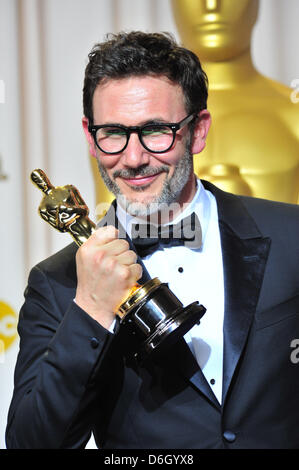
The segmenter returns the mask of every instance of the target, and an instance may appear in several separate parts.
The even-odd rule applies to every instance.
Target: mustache
[[[157,167],[151,167],[147,165],[142,165],[142,166],[135,168],[131,168],[116,170],[112,173],[114,178],[120,177],[125,178],[133,178],[147,176],[152,176],[157,174],[163,172],[169,173],[169,167],[165,165],[164,165]]]

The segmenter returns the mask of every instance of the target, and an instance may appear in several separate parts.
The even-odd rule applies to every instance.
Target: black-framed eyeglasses
[[[192,113],[179,122],[177,123],[150,123],[143,126],[132,126],[128,127],[120,125],[113,125],[109,124],[101,125],[90,125],[88,129],[94,139],[96,146],[103,152],[107,154],[117,154],[124,151],[128,144],[131,133],[136,132],[143,147],[151,153],[164,153],[170,150],[174,143],[177,131],[188,124],[197,117],[197,113]]]

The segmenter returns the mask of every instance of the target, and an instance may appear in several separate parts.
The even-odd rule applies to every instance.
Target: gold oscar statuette
[[[183,45],[194,52],[200,60],[209,82],[209,92],[208,107],[212,117],[212,125],[208,134],[206,148],[194,158],[195,172],[201,179],[207,179],[223,190],[230,192],[289,203],[299,203],[299,120],[298,105],[292,99],[293,89],[263,75],[254,64],[252,49],[252,39],[259,12],[259,0],[170,0],[177,30]],[[283,8],[287,10],[292,2],[284,2]]]
[[[142,285],[136,284],[132,289],[127,299],[120,305],[116,314],[120,319],[120,326],[129,328],[138,340],[138,346],[133,355],[142,362],[149,358],[152,354],[163,351],[184,335],[193,325],[199,322],[206,309],[196,301],[185,307],[169,288],[167,283],[161,283],[158,278],[154,278]],[[96,224],[89,219],[89,210],[77,188],[72,185],[53,187],[43,170],[37,169],[31,173],[31,180],[44,194],[39,207],[39,215],[53,227],[61,232],[68,232],[79,247],[82,245],[96,229]]]

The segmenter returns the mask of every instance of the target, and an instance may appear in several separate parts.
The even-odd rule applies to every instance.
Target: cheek
[[[157,153],[155,158],[160,161],[160,164],[165,164],[171,166],[176,166],[179,160],[184,156],[186,152],[188,147],[190,147],[190,145],[188,135],[183,136],[179,134],[177,134],[177,135],[174,147],[168,152],[166,153],[158,154]]]
[[[97,154],[97,159],[98,161],[107,171],[116,169],[119,162],[119,157],[112,156],[102,155]]]
[[[181,152],[179,155],[177,154],[174,155],[170,154],[166,156],[164,156],[164,158],[159,159],[159,165],[156,164],[155,166],[164,166],[168,168],[168,175],[171,176],[172,176],[178,163],[182,157],[182,156]]]
[[[177,143],[177,144],[173,150],[166,154],[164,154],[159,157],[160,163],[160,165],[167,165],[169,170],[169,176],[172,176],[178,164],[184,157],[187,151],[187,146],[191,145],[187,142],[187,138],[185,138],[178,142]]]

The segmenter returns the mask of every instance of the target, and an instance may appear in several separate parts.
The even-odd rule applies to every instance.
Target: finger
[[[107,226],[105,227],[101,227],[95,230],[95,231],[92,236],[92,241],[98,244],[103,245],[104,245],[114,240],[118,239],[119,231],[113,226]]]
[[[89,259],[93,258],[95,254],[102,250],[102,256],[105,256],[106,253],[105,246],[112,241],[118,240],[118,230],[113,226],[108,226],[106,227],[102,227],[96,230],[82,245],[78,250],[76,256],[77,259]],[[98,249],[101,247],[101,250]]]
[[[136,263],[131,265],[130,264],[129,269],[131,274],[132,284],[135,284],[142,276],[142,268],[140,264]]]
[[[107,254],[111,256],[116,256],[126,252],[129,251],[129,244],[126,240],[122,239],[117,239],[109,242],[104,245],[100,245],[101,247],[106,253]]]
[[[124,298],[128,296],[131,291],[132,287],[136,286],[138,284],[138,280],[142,277],[142,269],[141,265],[137,264],[133,264],[129,266],[122,265],[118,264],[115,271],[115,279],[117,279],[118,291],[122,291],[126,290]]]
[[[136,263],[137,258],[137,254],[133,251],[131,250],[127,250],[117,256],[117,259],[120,264],[126,265],[128,266]]]

